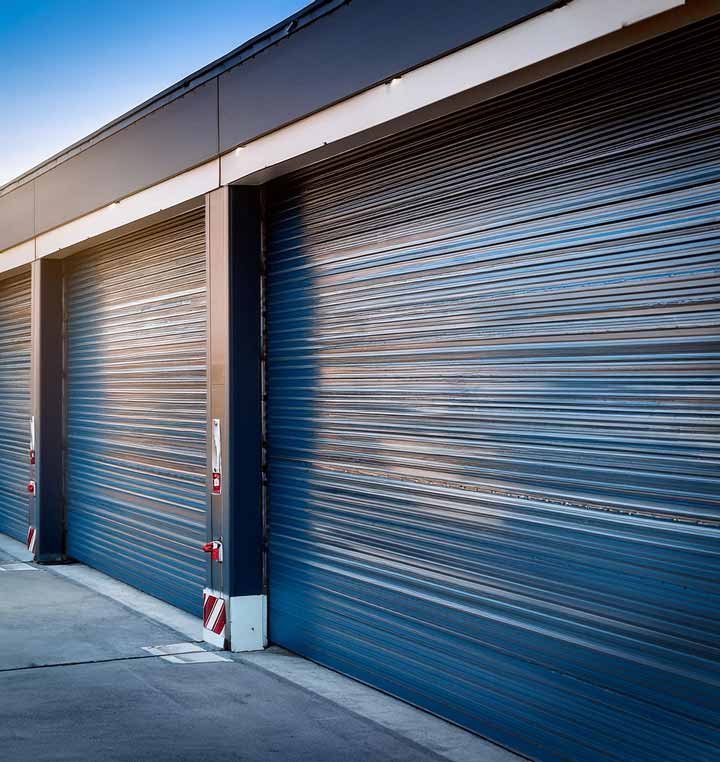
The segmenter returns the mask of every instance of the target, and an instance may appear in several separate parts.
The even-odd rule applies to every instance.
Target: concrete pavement
[[[21,546],[0,536],[0,758],[17,762],[121,762],[215,760],[299,762],[442,762],[511,762],[515,756],[440,720],[279,649],[245,655],[214,652],[191,636],[199,632],[198,621],[82,566],[38,567],[28,563]],[[182,656],[169,658],[149,652],[147,647],[176,645]]]

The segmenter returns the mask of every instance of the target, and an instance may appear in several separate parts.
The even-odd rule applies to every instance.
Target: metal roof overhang
[[[360,92],[387,79],[435,59],[553,7],[564,4],[567,0],[507,0],[503,3],[456,0],[450,8],[444,0],[317,0],[297,13],[0,188],[0,251],[199,165],[235,147]]]

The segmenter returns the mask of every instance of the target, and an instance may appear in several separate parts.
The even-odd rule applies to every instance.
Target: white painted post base
[[[229,601],[230,649],[235,652],[263,650],[267,645],[267,597],[263,595],[231,597]]]

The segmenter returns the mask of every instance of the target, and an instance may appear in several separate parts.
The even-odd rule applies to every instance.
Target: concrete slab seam
[[[0,572],[6,572],[29,571],[39,571],[38,567],[29,564],[25,562],[18,562],[20,563],[5,564],[0,567]]]

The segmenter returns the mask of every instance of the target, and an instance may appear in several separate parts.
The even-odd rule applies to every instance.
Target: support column
[[[35,560],[39,563],[57,563],[65,560],[65,532],[63,450],[63,262],[43,259],[32,262],[32,413],[34,417],[36,462],[34,468],[35,494],[31,508],[31,525],[36,531]]]
[[[217,460],[213,438],[217,433],[214,422],[220,423],[221,494],[214,494],[210,483],[211,500],[209,540],[221,541],[223,550],[223,562],[211,561],[211,587],[225,599],[228,622],[225,637],[233,651],[258,650],[266,644],[266,601],[263,569],[264,539],[262,486],[261,281],[261,236],[259,188],[225,187],[208,194],[206,204],[208,244],[209,410],[208,432],[210,469]]]

